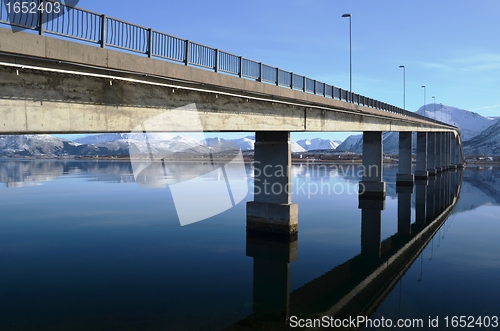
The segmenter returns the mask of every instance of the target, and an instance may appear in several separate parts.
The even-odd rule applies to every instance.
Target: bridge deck
[[[421,118],[415,118],[312,94],[194,68],[108,49],[99,48],[79,43],[0,28],[0,67],[2,71],[0,82],[0,131],[5,134],[46,133],[127,132],[151,117],[167,113],[167,117],[176,120],[157,127],[157,131],[200,131],[181,119],[173,110],[191,104],[195,105],[204,131],[260,131],[265,130],[308,131],[454,131],[458,133],[457,128]]]

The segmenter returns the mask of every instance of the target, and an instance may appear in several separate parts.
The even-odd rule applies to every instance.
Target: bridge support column
[[[297,234],[298,228],[298,204],[291,204],[291,158],[290,133],[282,131],[261,131],[263,132],[256,132],[254,167],[254,201],[247,203],[247,231],[255,231],[262,232],[274,235],[286,235]]]
[[[435,164],[436,158],[436,133],[432,132],[428,132],[427,137],[428,135],[427,150],[427,169],[429,176],[435,176],[436,172],[436,162]]]
[[[398,187],[397,185],[396,190],[398,197],[398,234],[402,236],[411,236],[411,199],[413,191],[413,186],[405,187]]]
[[[436,136],[436,147],[435,152],[436,157],[435,162],[436,173],[441,173],[443,169],[442,168],[442,163],[443,165],[442,159],[443,155],[442,151],[443,145],[442,133],[437,131]]]
[[[413,186],[414,178],[413,174],[411,173],[412,159],[412,132],[399,132],[399,168],[398,172],[396,176],[396,186],[406,185]]]
[[[415,179],[422,180],[427,179],[429,174],[427,170],[427,132],[417,132],[417,151],[416,164]]]
[[[359,184],[359,194],[360,199],[385,199],[386,195],[386,183],[382,181],[383,165],[382,134],[382,132],[376,131],[368,131],[363,133],[363,154],[362,159],[364,175]]]
[[[445,165],[444,163],[445,170],[448,170],[450,167],[450,136],[449,132],[445,132],[444,134],[445,140]]]

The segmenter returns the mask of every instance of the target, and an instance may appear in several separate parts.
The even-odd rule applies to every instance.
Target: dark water
[[[0,307],[0,330],[224,330],[278,329],[284,327],[284,318],[319,318],[329,312],[339,317],[366,315],[374,319],[422,319],[427,330],[429,317],[439,317],[439,330],[454,316],[492,317],[500,315],[500,168],[470,168],[449,174],[428,185],[422,196],[433,203],[421,214],[417,186],[409,196],[396,191],[394,166],[384,169],[388,195],[382,212],[373,206],[359,210],[355,188],[359,180],[356,171],[344,167],[344,173],[306,165],[293,166],[293,188],[292,201],[299,204],[299,241],[279,242],[247,236],[245,202],[253,200],[251,192],[239,204],[211,218],[181,227],[169,185],[153,188],[137,185],[128,162],[80,161],[5,161],[0,161]],[[171,163],[166,166],[176,176],[197,173],[199,164]],[[404,199],[408,199],[411,235],[398,228],[398,203],[401,217],[404,213]],[[375,224],[381,225],[379,238],[361,234]],[[199,179],[199,187],[208,187],[221,178]],[[204,209],[204,202],[198,198],[191,208]],[[481,325],[473,329],[499,329]],[[252,190],[251,177],[245,184]],[[251,166],[246,166],[247,175],[252,173]]]

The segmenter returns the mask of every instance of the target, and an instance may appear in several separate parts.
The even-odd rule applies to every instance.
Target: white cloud
[[[453,58],[449,58],[439,62],[419,62],[419,64],[426,68],[447,71],[462,73],[473,73],[490,72],[494,70],[500,70],[500,54],[488,53],[482,54],[471,54],[466,56]]]

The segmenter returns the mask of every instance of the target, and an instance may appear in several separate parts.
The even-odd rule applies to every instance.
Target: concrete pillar
[[[436,156],[436,133],[432,132],[428,133],[427,155],[427,169],[429,176],[434,176],[436,173],[436,162],[435,164]]]
[[[296,234],[298,230],[298,205],[291,203],[291,158],[290,133],[281,131],[267,131],[263,132],[256,132],[254,167],[254,201],[247,202],[247,231],[255,231],[278,235],[285,235]]]
[[[449,136],[448,132],[445,132],[444,135],[444,165],[443,163],[444,170],[448,170],[449,166]]]
[[[400,187],[396,186],[396,191],[398,195],[398,234],[402,236],[411,236],[411,201],[413,190],[413,186],[409,187],[404,186]]]
[[[443,145],[442,134],[441,132],[437,132],[436,135],[436,143],[435,156],[436,154],[435,163],[436,173],[440,173],[442,170],[442,149]]]
[[[417,132],[417,151],[416,164],[415,179],[424,180],[428,179],[427,162],[427,132]]]
[[[442,167],[442,171],[446,171],[448,168],[448,149],[447,145],[448,137],[447,131],[442,133],[443,137],[443,148]]]
[[[382,132],[376,131],[368,131],[363,133],[363,153],[362,160],[364,172],[362,180],[359,184],[359,190],[360,198],[365,199],[385,199],[386,193],[386,183],[382,181],[383,165]]]
[[[426,198],[427,180],[420,180],[416,182],[415,194],[416,218],[416,224],[422,226],[426,226]]]
[[[446,169],[450,169],[451,163],[451,134],[450,132],[446,132]]]
[[[247,235],[246,255],[254,258],[253,269],[253,313],[258,316],[262,315],[280,317],[276,320],[284,320],[289,317],[290,297],[290,264],[297,259],[298,253],[297,238],[290,238],[291,241],[278,241],[266,239],[261,239]],[[280,316],[284,312],[286,316]]]
[[[396,185],[406,185],[413,186],[414,177],[411,172],[412,162],[412,132],[399,132],[399,168],[398,172],[396,176]]]

